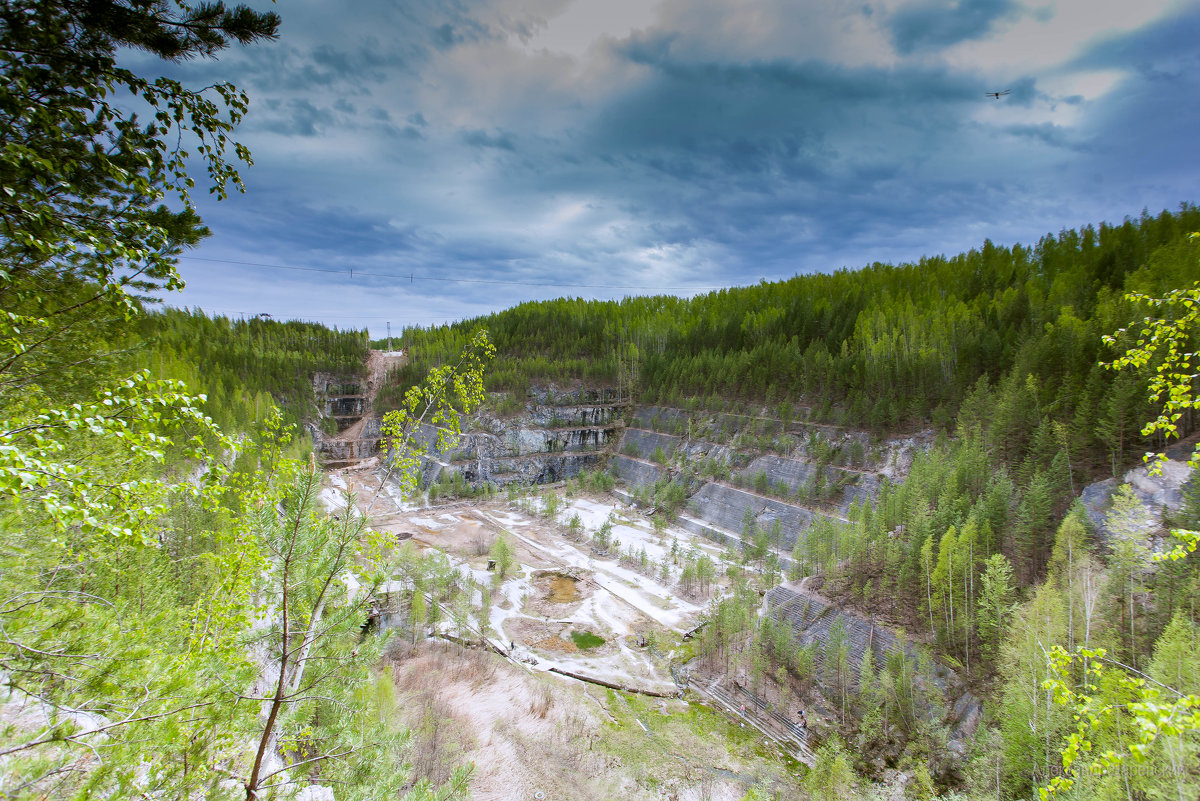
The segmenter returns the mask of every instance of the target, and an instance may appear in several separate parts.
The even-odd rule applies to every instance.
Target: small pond
[[[555,603],[571,603],[580,599],[581,595],[575,579],[565,575],[557,574],[550,578],[548,600]]]

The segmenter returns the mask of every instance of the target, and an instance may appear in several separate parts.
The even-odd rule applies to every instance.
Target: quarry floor
[[[642,690],[675,694],[678,690],[667,668],[668,646],[697,625],[709,598],[724,591],[719,583],[708,596],[683,597],[673,586],[680,568],[669,566],[670,580],[661,581],[661,563],[670,557],[673,539],[681,556],[692,549],[709,554],[723,575],[722,548],[685,530],[669,527],[658,534],[649,520],[611,498],[581,495],[562,501],[554,517],[542,513],[542,499],[467,501],[429,507],[402,504],[395,493],[379,492],[379,476],[371,470],[333,472],[325,497],[328,507],[341,503],[337,496],[349,489],[376,530],[391,532],[422,549],[439,549],[459,568],[467,567],[478,581],[493,586],[489,633],[493,644],[539,672],[554,668]],[[654,570],[643,572],[591,552],[590,537],[607,521],[612,524],[611,535],[624,549],[644,550]],[[488,569],[488,549],[501,533],[513,547],[517,566],[497,585]],[[572,540],[566,523],[576,515],[583,529],[580,543]],[[572,635],[598,636],[604,643],[580,649]],[[648,641],[657,641],[662,647],[649,647]]]
[[[477,801],[520,799],[676,799],[680,801],[738,801],[754,788],[767,793],[759,797],[800,798],[799,771],[750,728],[741,728],[701,704],[621,693],[534,669],[487,651],[467,649],[443,641],[426,640],[414,646],[401,639],[388,654],[385,664],[395,680],[398,722],[412,731],[412,761],[419,777],[441,782],[454,765],[474,764],[470,796]]]
[[[676,538],[680,555],[695,547],[721,564],[721,548],[675,527],[656,534],[650,521],[609,497],[590,495],[565,499],[554,517],[545,516],[541,499],[468,501],[422,508],[401,503],[397,494],[379,490],[380,475],[368,469],[334,471],[323,494],[327,507],[337,508],[346,489],[355,493],[358,509],[369,510],[373,529],[393,532],[423,549],[438,549],[481,581],[489,581],[487,549],[501,532],[513,545],[518,566],[492,593],[489,641],[509,656],[432,639],[413,643],[395,636],[383,667],[392,673],[399,723],[413,731],[413,762],[419,776],[444,780],[453,764],[473,763],[472,799],[742,799],[753,787],[783,798],[798,797],[800,766],[759,733],[700,703],[681,700],[667,664],[672,649],[697,624],[708,598],[682,598],[672,586],[679,570],[672,566],[670,582],[660,581],[661,563]],[[596,557],[586,542],[573,542],[566,523],[577,514],[587,538],[607,520],[623,546],[645,551],[658,568],[653,579],[612,559]],[[555,673],[552,669],[671,697],[620,692]],[[579,649],[570,634],[586,632],[603,640],[598,646]],[[650,634],[662,647],[646,645]]]

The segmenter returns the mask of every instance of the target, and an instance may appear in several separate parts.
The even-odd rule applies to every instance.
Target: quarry
[[[869,651],[879,665],[898,653],[938,699],[922,713],[950,728],[950,747],[961,752],[978,724],[981,706],[951,667],[937,663],[882,622],[842,608],[818,592],[820,576],[787,578],[802,573],[793,556],[816,521],[845,520],[852,504],[869,503],[883,481],[902,480],[914,455],[932,438],[928,431],[882,441],[863,431],[775,420],[765,415],[696,412],[660,406],[634,406],[611,391],[547,388],[532,391],[517,415],[479,414],[452,452],[434,452],[424,462],[423,485],[431,489],[457,480],[490,490],[478,498],[405,500],[388,481],[384,455],[373,452],[378,442],[378,415],[372,413],[371,388],[322,376],[325,415],[337,421],[337,435],[316,438],[330,475],[322,498],[329,510],[341,514],[349,497],[373,527],[420,551],[438,551],[482,589],[476,601],[490,605],[455,623],[448,614],[416,635],[407,609],[386,601],[378,605],[377,622],[404,643],[405,660],[489,666],[490,681],[523,698],[547,692],[585,733],[599,708],[610,725],[638,697],[655,713],[635,717],[630,723],[651,738],[651,718],[666,717],[696,707],[742,733],[749,729],[775,769],[792,761],[813,764],[810,738],[828,736],[838,715],[821,657],[832,626],[844,631],[854,665]],[[745,664],[729,669],[692,656],[692,638],[704,625],[713,603],[727,596],[759,531],[768,535],[767,551],[749,569],[759,590],[759,613],[790,627],[794,640],[817,655],[812,681],[751,677]],[[493,731],[508,718],[509,706],[464,701],[460,689],[438,688],[431,703],[458,707],[466,729]],[[747,790],[734,768],[700,777],[675,777],[677,797],[738,798]],[[516,777],[494,754],[481,759],[483,787],[538,779]],[[683,569],[703,555],[714,565],[711,583],[684,586]],[[499,536],[512,546],[514,566],[500,579],[490,555]],[[655,502],[654,492],[672,484],[687,488],[687,501],[668,511]],[[372,353],[373,376],[400,357]],[[588,487],[588,476],[609,476],[609,491]],[[540,717],[528,725],[530,737],[543,725]],[[595,546],[601,530],[606,548]]]
[[[1193,111],[1198,4],[796,3],[298,3],[6,0],[0,20],[6,121],[0,211],[0,801],[200,798],[229,801],[657,801],[1187,801],[1200,795],[1200,372],[1200,217],[1187,115]]]
[[[956,664],[935,658],[929,642],[907,633],[882,609],[866,610],[822,595],[823,577],[815,559],[801,559],[814,526],[847,519],[857,505],[873,503],[883,484],[904,481],[915,456],[930,446],[934,434],[926,429],[884,439],[863,430],[775,417],[767,410],[716,411],[634,404],[614,390],[547,387],[532,389],[517,414],[478,413],[452,450],[431,452],[423,463],[424,498],[405,501],[387,479],[385,455],[377,453],[379,415],[372,413],[372,388],[402,356],[374,354],[367,387],[322,378],[327,389],[350,394],[327,395],[322,412],[337,421],[337,436],[316,438],[329,470],[326,506],[337,511],[350,497],[375,528],[422,551],[438,551],[480,587],[480,608],[469,619],[424,626],[417,637],[406,608],[380,606],[377,619],[404,643],[396,675],[414,676],[415,664],[433,661],[448,673],[487,672],[487,697],[508,693],[507,701],[483,700],[478,678],[468,692],[456,683],[425,690],[425,700],[470,731],[485,731],[492,745],[455,753],[480,765],[480,798],[502,798],[514,782],[528,788],[556,786],[571,798],[612,791],[530,774],[497,757],[496,742],[512,737],[508,725],[546,744],[546,720],[554,717],[593,753],[598,727],[623,719],[653,742],[658,721],[702,712],[742,735],[751,730],[759,752],[739,767],[707,765],[700,774],[673,769],[705,761],[676,753],[644,776],[612,766],[605,774],[631,798],[666,781],[674,798],[739,798],[752,783],[739,770],[768,770],[777,791],[787,787],[787,763],[813,764],[813,745],[836,731],[840,710],[830,638],[847,664],[902,665],[920,689],[914,715],[943,730],[947,759],[962,758],[980,724],[983,706]],[[808,678],[758,675],[743,662],[725,666],[693,655],[692,639],[746,571],[759,591],[758,616],[779,623],[813,661]],[[1151,516],[1178,502],[1182,473],[1171,467],[1166,478],[1130,474]],[[1085,489],[1084,502],[1100,517],[1118,483],[1114,480]],[[911,777],[886,767],[882,753],[875,759],[882,786],[901,792]],[[501,579],[490,556],[498,537],[512,545],[513,565]],[[712,580],[702,589],[683,574],[702,555],[714,565]],[[453,484],[479,497],[445,498]],[[567,739],[563,759],[583,759]],[[511,714],[527,707],[536,713],[523,723]],[[664,497],[666,487],[676,487],[674,501]]]

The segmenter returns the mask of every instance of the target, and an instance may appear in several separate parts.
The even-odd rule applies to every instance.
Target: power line
[[[389,278],[401,281],[407,277],[411,283],[416,281],[523,286],[565,288],[645,290],[662,291],[689,291],[723,289],[729,285],[652,286],[640,285],[584,284],[579,283],[515,281],[488,279],[418,276],[412,273],[406,274],[382,273],[361,270],[307,267],[288,265],[250,262],[192,256],[179,256],[178,259],[255,267],[347,275],[352,278],[356,275]]]

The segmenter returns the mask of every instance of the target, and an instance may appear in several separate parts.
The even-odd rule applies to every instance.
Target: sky
[[[242,170],[247,192],[218,202],[198,192],[197,205],[213,235],[179,261],[188,287],[168,302],[221,314],[312,320],[382,336],[410,325],[437,325],[538,299],[699,292],[810,273],[959,252],[992,242],[1033,244],[1045,234],[1200,201],[1200,3],[1171,0],[536,0],[250,0],[255,9],[275,9],[283,18],[278,41],[227,50],[215,61],[144,65],[197,86],[230,80],[251,95],[251,108],[236,136],[253,151],[254,165]]]

